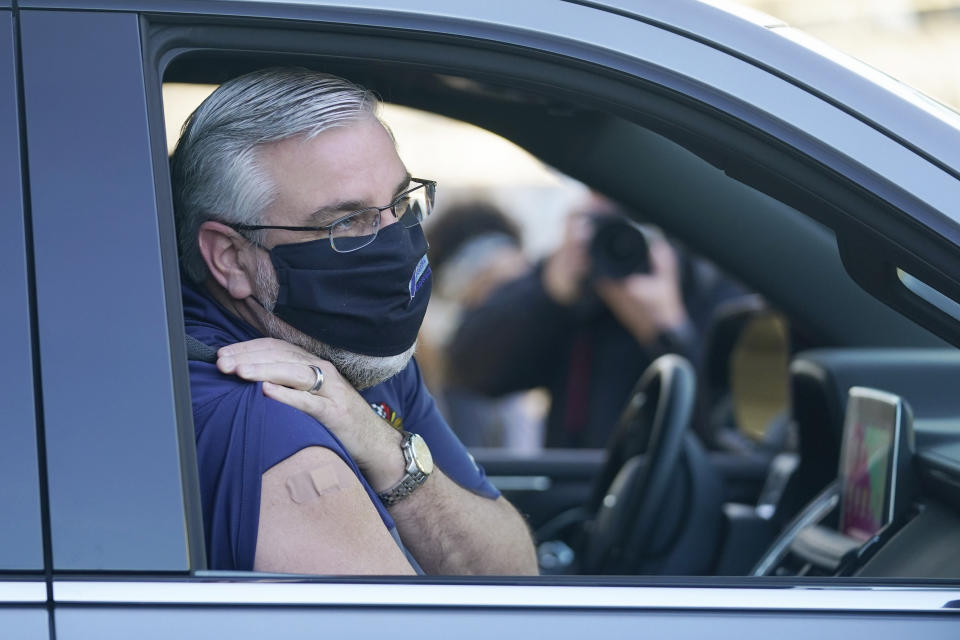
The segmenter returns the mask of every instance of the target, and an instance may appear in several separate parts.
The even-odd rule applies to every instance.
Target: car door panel
[[[45,608],[37,607],[29,609],[12,608],[3,610],[0,614],[0,621],[6,637],[15,638],[19,640],[46,640],[51,637],[50,632],[49,618]]]
[[[0,11],[0,222],[3,230],[0,234],[0,290],[4,295],[4,312],[0,314],[0,333],[5,339],[3,364],[0,368],[0,406],[4,407],[0,425],[0,512],[3,516],[0,520],[0,570],[42,570],[44,566],[41,526],[41,515],[36,434],[36,417],[27,253],[27,237],[23,206],[19,124],[17,101],[13,21],[10,11]]]
[[[186,528],[177,425],[179,421],[172,385],[171,338],[165,298],[154,180],[140,51],[139,20],[136,14],[21,11],[24,82],[36,266],[36,284],[54,565],[57,570],[188,570],[191,560]]]

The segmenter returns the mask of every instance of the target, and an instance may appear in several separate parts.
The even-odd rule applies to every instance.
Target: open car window
[[[922,329],[889,312],[861,290],[844,270],[835,235],[845,227],[830,228],[831,218],[799,192],[791,194],[782,182],[785,168],[769,172],[742,164],[728,141],[687,136],[652,123],[642,110],[605,109],[593,101],[523,85],[523,81],[489,81],[443,71],[325,65],[324,69],[350,75],[404,104],[438,115],[473,122],[514,140],[542,160],[633,206],[631,215],[683,238],[682,248],[696,257],[701,249],[736,278],[739,292],[721,303],[744,297],[743,309],[710,308],[698,330],[702,348],[715,360],[697,361],[694,370],[708,402],[692,421],[708,445],[702,462],[684,461],[678,469],[701,465],[712,470],[696,488],[724,476],[730,485],[709,500],[713,505],[744,504],[752,509],[778,497],[765,492],[772,459],[782,453],[783,483],[797,463],[797,436],[787,403],[787,359],[802,349],[838,344],[854,346],[937,346],[939,342]],[[441,404],[463,439],[482,446],[477,452],[491,476],[530,515],[539,542],[570,543],[556,527],[556,517],[585,518],[578,510],[590,504],[593,479],[604,471],[601,451],[548,452],[539,460],[530,456],[548,439],[542,435],[550,404],[535,376],[523,396],[504,398],[504,388],[482,388],[479,397],[462,397],[477,389],[465,381],[481,363],[470,356],[444,362],[443,342],[429,332],[456,334],[456,328],[440,328],[445,321],[442,290],[422,337],[421,365]],[[550,247],[547,239],[563,226],[562,185],[536,194],[557,209],[550,214],[506,180],[505,193],[488,198],[506,208],[536,247]],[[652,573],[748,573],[752,556],[724,549],[720,532],[729,513],[708,517],[710,559],[644,564]],[[206,54],[199,48],[175,59],[167,68],[166,81],[217,81],[256,66],[256,61],[222,53]],[[427,233],[444,219],[443,206],[484,194],[491,177],[479,171],[458,195],[456,177],[440,197],[436,218],[426,223]],[[444,128],[446,120],[416,122],[410,113],[387,107],[385,115],[404,153],[404,126]],[[610,412],[615,421],[645,366],[617,381],[626,388]],[[167,84],[168,96],[204,93],[209,88]],[[550,248],[524,255],[531,273]],[[469,156],[471,150],[448,132],[448,145]],[[515,451],[492,452],[482,445],[515,444]],[[492,353],[496,341],[473,341]],[[797,504],[790,513],[780,513],[781,525],[803,505]],[[562,358],[556,368],[569,369],[577,364]],[[591,446],[601,450],[609,438],[598,437]],[[168,127],[177,108],[168,100]],[[587,188],[579,185],[568,192],[581,197]],[[563,557],[569,551],[560,545],[550,553]],[[763,320],[764,307],[781,314]],[[762,295],[759,308],[752,304],[754,290]],[[719,372],[715,381],[706,374],[711,366]],[[443,147],[435,143],[433,153],[442,158]],[[524,465],[543,473],[517,472]],[[709,340],[731,343],[714,349]],[[726,135],[743,135],[734,127]],[[526,364],[520,355],[515,368]],[[709,133],[708,120],[699,124]]]

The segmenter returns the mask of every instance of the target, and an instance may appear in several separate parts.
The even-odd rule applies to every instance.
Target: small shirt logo
[[[383,419],[394,428],[399,431],[403,430],[403,418],[385,402],[373,402],[369,404],[376,414]]]
[[[425,253],[418,263],[409,282],[409,289],[410,299],[412,300],[431,274],[428,258]]]

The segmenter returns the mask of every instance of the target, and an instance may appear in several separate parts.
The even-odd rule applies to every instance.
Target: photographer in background
[[[459,327],[448,347],[450,385],[493,396],[536,387],[546,387],[552,397],[546,429],[546,447],[603,447],[640,375],[653,360],[666,352],[680,353],[696,364],[705,326],[718,303],[742,292],[707,264],[679,254],[659,232],[639,227],[608,200],[594,194],[584,208],[568,215],[562,245],[525,275],[507,283],[489,295],[484,302],[464,313]]]

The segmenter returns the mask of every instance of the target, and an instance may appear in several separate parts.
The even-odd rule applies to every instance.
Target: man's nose
[[[395,212],[394,207],[387,207],[381,211],[380,228],[383,229],[395,223],[399,220],[399,216]]]

